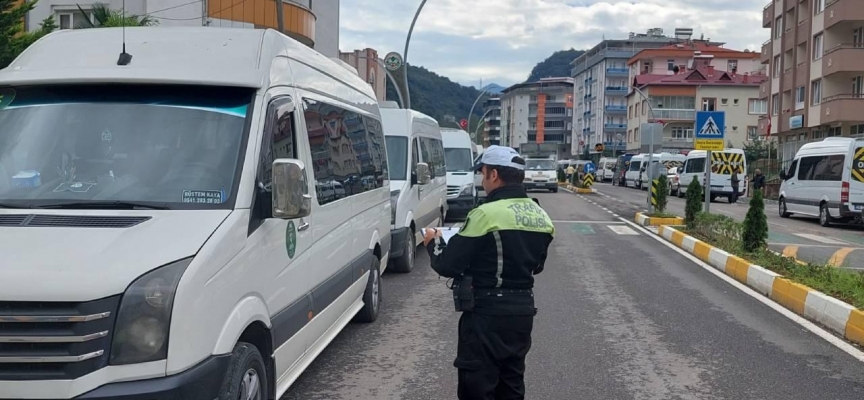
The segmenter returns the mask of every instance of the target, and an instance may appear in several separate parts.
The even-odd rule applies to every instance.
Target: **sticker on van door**
[[[739,173],[743,173],[744,159],[744,155],[742,154],[721,152],[711,152],[712,164],[712,173],[726,175],[731,175],[734,170]]]
[[[289,221],[286,230],[286,248],[289,258],[293,259],[296,251],[296,232],[295,225],[293,221]]]
[[[851,175],[854,180],[864,183],[864,147],[856,149],[853,159],[853,166]]]

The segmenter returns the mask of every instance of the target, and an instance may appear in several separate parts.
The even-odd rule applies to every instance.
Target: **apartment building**
[[[567,77],[545,78],[535,82],[516,84],[504,90],[500,96],[502,122],[500,131],[503,144],[517,149],[522,143],[554,143],[559,144],[559,148],[566,150],[565,154],[569,154],[572,139],[573,95],[573,78]]]
[[[340,52],[338,58],[354,68],[360,77],[370,84],[374,91],[379,102],[386,101],[386,96],[387,72],[383,66],[383,61],[379,59],[378,52],[373,49],[368,48],[361,50],[356,50],[352,52]]]
[[[581,154],[584,148],[593,149],[597,143],[604,143],[607,150],[623,150],[623,137],[626,131],[627,117],[626,107],[627,101],[626,96],[629,92],[630,76],[627,64],[628,60],[644,49],[660,48],[671,44],[685,42],[691,38],[693,30],[685,28],[675,29],[675,36],[665,36],[661,27],[648,30],[645,34],[630,33],[627,39],[612,39],[604,40],[573,61],[571,73],[575,83],[574,94],[577,104],[573,122],[575,132],[571,151],[572,155]]]
[[[484,127],[482,141],[477,141],[481,144],[487,147],[490,145],[501,145],[501,112],[502,106],[500,96],[495,95],[488,99],[482,104],[484,112]]]
[[[690,58],[685,60],[679,51],[674,59],[683,62],[673,66],[672,70],[654,70],[655,58],[638,56],[631,59],[631,65],[641,72],[633,77],[633,87],[638,88],[627,95],[626,147],[628,151],[648,152],[648,147],[641,144],[640,128],[644,123],[657,122],[664,124],[662,143],[655,143],[655,149],[662,148],[662,152],[685,153],[694,148],[694,131],[696,111],[724,111],[726,115],[726,146],[730,148],[742,148],[748,141],[758,137],[758,121],[767,111],[767,103],[759,98],[760,84],[769,78],[758,71],[752,74],[748,72],[740,73],[734,67],[727,71],[715,68],[715,64],[730,66],[730,59],[718,58],[690,49]],[[672,55],[658,51],[656,55],[665,59]],[[737,56],[730,51],[728,56],[737,57],[748,53],[742,52]]]
[[[768,101],[770,113],[760,124],[760,133],[778,137],[780,161],[789,162],[803,144],[830,136],[864,137],[864,5],[861,0],[773,0],[763,9],[763,28],[771,28],[771,37],[762,46],[761,61],[770,67],[771,79],[760,87],[761,97]]]
[[[255,28],[278,28],[276,3],[272,0],[202,0],[198,1],[182,0],[137,0],[125,2],[126,15],[149,16],[161,26],[201,26]],[[277,0],[282,3],[284,31],[287,35],[315,49],[328,57],[339,57],[339,0]],[[39,0],[25,19],[25,27],[31,31],[39,29],[41,21],[52,16],[60,29],[74,29],[97,22],[92,11],[95,3],[103,3],[113,10],[122,10],[124,0]]]

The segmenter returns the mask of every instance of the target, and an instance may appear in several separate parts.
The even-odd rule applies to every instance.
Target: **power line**
[[[240,2],[234,3],[229,6],[208,14],[206,18],[212,17],[213,15],[218,14],[231,9],[237,6],[243,5],[247,0],[241,0]],[[161,17],[155,16],[154,18],[173,21],[186,21],[199,20],[203,17],[185,18],[173,18]],[[183,5],[196,4],[204,0],[197,0],[197,1],[185,4]],[[164,10],[159,10],[155,12],[166,11]],[[173,9],[180,6],[175,6]]]

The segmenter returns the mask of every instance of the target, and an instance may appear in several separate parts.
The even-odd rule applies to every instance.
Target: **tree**
[[[743,223],[743,232],[741,236],[741,243],[744,250],[748,252],[753,252],[762,249],[767,245],[768,231],[767,219],[764,210],[764,204],[763,195],[761,190],[755,190],[753,197],[750,201],[749,208]]]
[[[119,27],[125,26],[129,27],[140,26],[153,26],[158,24],[158,21],[149,16],[142,16],[132,15],[126,16],[122,10],[113,10],[103,3],[94,3],[91,7],[91,12],[95,21],[85,18],[83,23],[77,25],[76,29]],[[76,5],[82,14],[87,14],[80,5]]]
[[[669,189],[668,182],[668,176],[662,173],[658,179],[657,192],[657,202],[655,212],[661,214],[665,212],[667,206]]]
[[[570,63],[585,52],[581,50],[570,49],[555,52],[549,57],[535,66],[526,82],[534,82],[543,78],[554,77],[571,77],[571,67]]]
[[[35,8],[37,1],[33,0],[25,1],[19,4],[17,0],[0,0],[0,69],[5,68],[22,52],[33,43],[45,35],[54,31],[57,27],[52,16],[42,21],[39,29],[33,32],[25,32],[23,21],[29,11]]]
[[[751,140],[745,144],[743,148],[746,160],[750,163],[752,163],[758,160],[769,159],[769,152],[776,160],[777,154],[776,146],[773,141],[757,140]]]
[[[702,194],[702,187],[697,178],[694,175],[693,179],[687,188],[686,194],[685,217],[685,222],[689,230],[695,227],[696,217],[702,210],[703,205]]]

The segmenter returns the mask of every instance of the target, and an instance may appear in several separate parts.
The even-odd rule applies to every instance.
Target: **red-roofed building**
[[[754,74],[764,70],[764,66],[761,64],[760,53],[748,51],[741,51],[724,48],[719,44],[706,41],[692,41],[685,43],[673,44],[660,48],[643,50],[631,58],[627,63],[631,77],[637,74],[676,75],[675,67],[680,71],[686,71],[692,69],[694,56],[711,56],[710,65],[719,71]]]
[[[759,94],[760,84],[768,79],[761,71],[754,74],[720,70],[715,65],[718,61],[712,56],[690,50],[690,58],[681,63],[687,67],[657,74],[649,73],[631,75],[631,86],[638,88],[648,99],[643,98],[635,89],[628,94],[627,149],[645,151],[641,145],[640,128],[642,123],[661,122],[665,124],[662,151],[693,150],[695,115],[697,110],[712,111],[725,111],[727,147],[741,148],[749,140],[758,135],[759,117],[767,114],[767,105]],[[631,61],[630,66],[651,59],[642,57],[639,62],[637,54]]]

